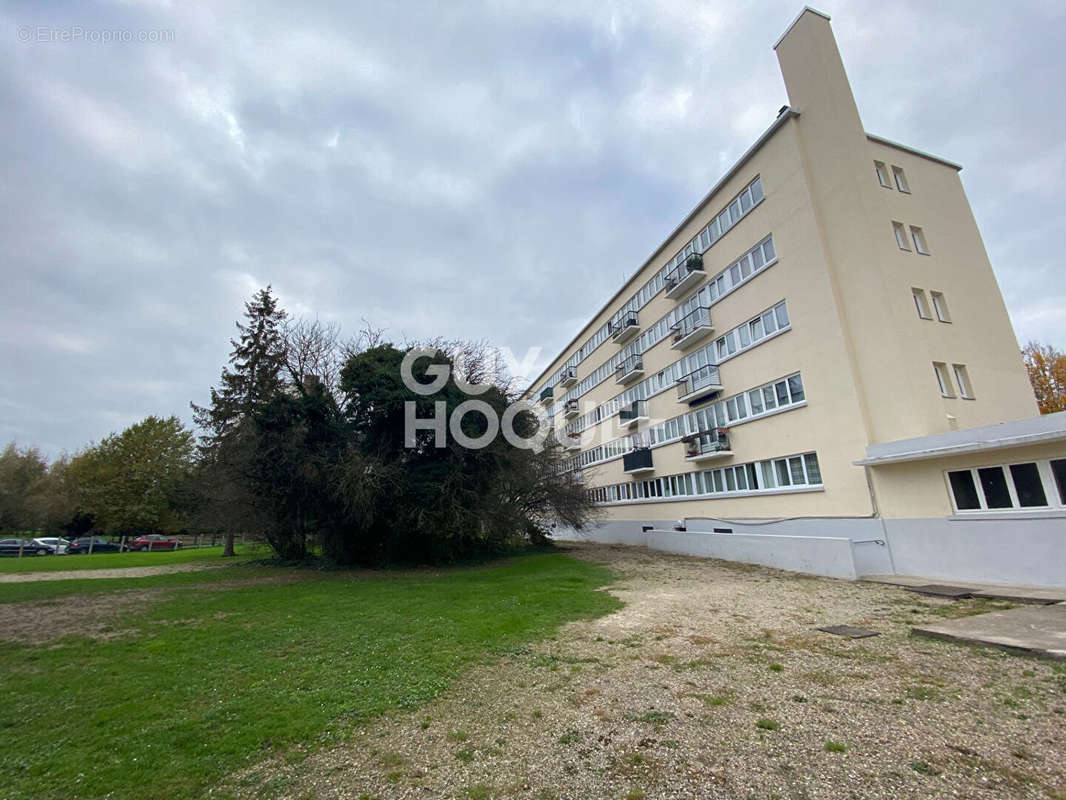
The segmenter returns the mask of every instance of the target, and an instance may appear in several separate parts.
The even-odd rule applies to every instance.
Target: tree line
[[[550,436],[542,449],[518,448],[498,436],[482,448],[467,448],[450,436],[438,447],[434,430],[418,429],[409,442],[404,434],[408,403],[422,420],[444,411],[445,418],[470,397],[457,380],[488,387],[476,397],[500,417],[520,395],[492,350],[480,344],[437,340],[421,345],[437,354],[415,361],[413,378],[426,384],[441,366],[454,376],[432,395],[417,394],[401,380],[401,364],[413,345],[395,346],[370,328],[345,341],[335,325],[289,318],[268,286],[246,303],[229,359],[205,406],[191,404],[197,434],[174,418],[149,417],[73,455],[48,463],[36,449],[9,445],[0,456],[0,531],[45,530],[76,534],[94,530],[118,536],[157,532],[224,533],[228,554],[237,533],[263,538],[280,558],[298,561],[314,550],[341,564],[438,563],[505,551],[523,543],[543,543],[552,524],[582,527],[595,513],[581,482],[562,468],[565,453]],[[477,439],[491,424],[483,413],[466,413],[461,419],[462,434]],[[535,436],[539,422],[523,410],[514,417],[514,431],[523,438]]]

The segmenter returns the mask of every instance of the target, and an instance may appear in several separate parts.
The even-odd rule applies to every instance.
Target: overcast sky
[[[174,2],[0,4],[0,271],[0,440],[39,445],[50,455],[71,451],[150,414],[182,416],[216,384],[242,304],[260,285],[273,284],[288,311],[337,321],[352,333],[367,319],[397,339],[441,336],[490,340],[519,354],[543,347],[539,368],[566,343],[767,126],[787,99],[771,46],[801,8],[800,1],[749,3],[584,0],[412,3]],[[1066,349],[1066,286],[1059,244],[1066,239],[1063,186],[1066,169],[1066,4],[1056,1],[1019,3],[831,2],[818,6],[829,12],[867,130],[957,161],[1020,341],[1036,338]],[[172,39],[164,42],[39,41],[41,27],[62,36],[76,26]]]

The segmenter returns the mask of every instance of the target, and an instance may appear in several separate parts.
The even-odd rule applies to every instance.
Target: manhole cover
[[[948,585],[930,584],[910,587],[905,587],[906,590],[915,593],[931,596],[935,596],[953,599],[971,598],[974,590],[964,587]]]
[[[848,625],[837,625],[817,628],[819,631],[855,639],[864,638],[880,635],[877,631],[860,627]]]

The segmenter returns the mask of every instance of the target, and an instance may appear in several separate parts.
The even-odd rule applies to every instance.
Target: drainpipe
[[[897,574],[894,562],[890,538],[887,533],[887,527],[884,518],[880,513],[870,467],[864,464],[864,473],[866,480],[871,503],[873,517],[879,520],[882,531],[882,535],[889,557],[892,574]]]

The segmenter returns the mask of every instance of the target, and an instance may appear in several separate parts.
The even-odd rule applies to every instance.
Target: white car
[[[59,555],[66,554],[69,541],[56,537],[45,537],[32,539],[32,545],[26,549],[33,551],[34,546],[43,546],[47,548],[51,554],[57,554]]]

